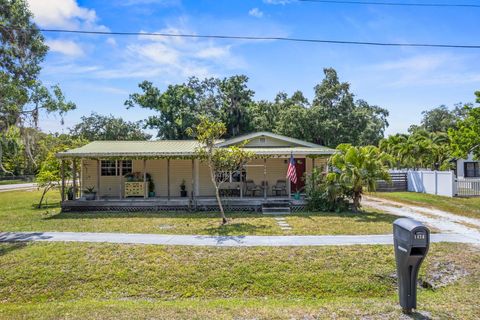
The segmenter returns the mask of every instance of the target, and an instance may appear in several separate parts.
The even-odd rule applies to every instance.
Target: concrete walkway
[[[339,245],[391,245],[393,241],[392,235],[362,235],[314,236],[213,236],[191,235],[169,235],[147,234],[105,233],[49,232],[5,232],[0,234],[0,242],[27,242],[31,241],[52,242],[89,242],[133,244],[176,245],[203,246],[234,247],[271,246],[277,247],[284,246],[316,246]],[[450,242],[461,243],[480,244],[480,240],[459,234],[432,234],[431,239],[432,242]]]

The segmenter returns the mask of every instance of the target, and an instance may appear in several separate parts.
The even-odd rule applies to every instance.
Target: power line
[[[365,5],[370,5],[393,6],[399,6],[422,7],[451,7],[476,8],[480,8],[480,4],[466,4],[444,3],[414,3],[392,2],[383,2],[363,1],[359,1],[327,0],[296,0],[302,2],[325,3],[332,4],[342,4]]]
[[[315,43],[337,44],[352,45],[378,46],[393,47],[423,47],[444,48],[467,49],[480,49],[480,45],[449,44],[439,43],[406,43],[384,42],[354,41],[336,40],[305,38],[282,37],[268,36],[244,36],[222,35],[210,35],[188,34],[163,33],[147,32],[124,32],[102,31],[64,30],[66,29],[38,29],[43,32],[54,33],[87,34],[100,35],[129,36],[154,36],[163,37],[186,38],[197,38],[220,39],[245,40],[266,41],[264,40]]]
[[[286,37],[266,36],[245,36],[223,35],[210,35],[188,34],[184,34],[153,32],[125,32],[103,31],[72,30],[62,29],[38,29],[39,31],[47,33],[57,33],[80,34],[100,35],[123,36],[152,36],[178,38],[196,38],[219,39],[242,40],[263,41],[267,40],[272,41],[301,42],[308,43],[340,44],[345,45],[383,46],[384,47],[422,47],[443,48],[466,49],[480,49],[480,45],[451,44],[439,43],[407,43],[385,42],[359,41],[333,40],[325,39],[303,38]],[[23,28],[18,28],[2,25],[0,23],[0,27],[14,31],[27,31]]]

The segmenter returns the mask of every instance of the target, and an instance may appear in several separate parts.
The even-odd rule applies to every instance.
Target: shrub
[[[349,200],[352,196],[351,192],[346,186],[341,184],[337,178],[335,173],[330,173],[326,174],[314,167],[311,174],[307,176],[306,182],[307,209],[311,211],[328,211],[337,212],[344,211],[349,209]]]

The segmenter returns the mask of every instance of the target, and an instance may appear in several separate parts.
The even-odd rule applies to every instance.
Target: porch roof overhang
[[[154,158],[163,158],[186,157],[195,158],[195,149],[200,146],[196,140],[168,141],[96,141],[79,148],[57,153],[57,158]],[[336,150],[320,146],[314,147],[302,147],[266,147],[260,148],[252,147],[244,149],[254,152],[257,156],[278,157],[288,157],[291,153],[295,156],[308,156],[315,157],[332,155]]]

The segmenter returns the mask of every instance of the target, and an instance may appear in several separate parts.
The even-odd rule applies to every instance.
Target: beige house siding
[[[152,177],[155,187],[155,192],[156,196],[162,197],[167,196],[167,160],[163,159],[157,160],[146,160],[146,170]],[[137,169],[134,164],[134,170],[138,171],[143,172],[143,163],[141,167]]]
[[[192,173],[192,160],[170,160],[170,195],[174,197],[180,197],[180,186],[183,180],[185,180],[186,189],[189,196],[191,191],[191,187]]]
[[[248,147],[285,147],[292,146],[292,143],[285,141],[268,137],[258,137],[249,141],[245,146]]]
[[[208,166],[204,163],[200,162],[199,165],[199,174],[198,178],[199,178],[198,182],[199,184],[198,188],[199,192],[199,196],[210,196],[215,195],[215,190],[214,186],[211,181],[210,172]]]

